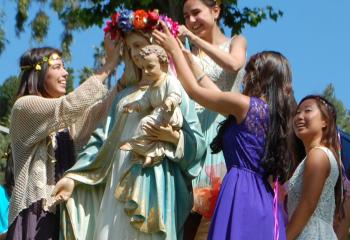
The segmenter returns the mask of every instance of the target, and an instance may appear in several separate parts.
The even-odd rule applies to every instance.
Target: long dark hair
[[[274,179],[277,178],[281,182],[285,182],[290,164],[293,158],[292,143],[292,118],[296,105],[292,87],[292,76],[290,67],[288,61],[281,53],[272,51],[263,51],[252,56],[248,62],[245,68],[246,73],[243,82],[245,85],[243,94],[253,97],[264,97],[269,105],[269,124],[265,147],[265,152],[261,164],[265,171],[265,177],[272,175]],[[222,149],[222,140],[223,134],[228,126],[236,119],[230,115],[219,127],[218,134],[210,145],[213,153],[219,153]]]
[[[20,78],[20,84],[17,93],[17,98],[27,95],[32,95],[45,96],[47,95],[44,86],[44,82],[46,73],[49,67],[47,60],[46,62],[42,61],[44,57],[49,57],[51,54],[56,53],[60,56],[62,55],[61,51],[57,49],[49,47],[43,47],[41,48],[33,48],[27,51],[21,56],[20,61],[20,67],[21,71]],[[40,63],[41,70],[36,69],[35,66]]]
[[[331,150],[334,155],[336,159],[339,171],[339,176],[335,188],[336,213],[342,210],[341,208],[342,204],[342,174],[340,158],[339,154],[340,144],[339,140],[337,127],[336,123],[337,119],[337,114],[334,105],[330,102],[324,97],[319,95],[308,95],[299,102],[298,107],[305,101],[309,99],[312,99],[316,101],[317,106],[320,111],[323,118],[327,123],[326,127],[323,131],[321,142],[322,144]]]

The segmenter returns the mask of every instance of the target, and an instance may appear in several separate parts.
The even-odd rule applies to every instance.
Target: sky
[[[293,84],[295,95],[298,101],[304,96],[310,94],[321,93],[330,82],[334,85],[337,98],[343,102],[347,109],[350,109],[350,65],[350,13],[350,0],[271,0],[267,1],[263,0],[246,0],[239,2],[239,7],[247,6],[251,7],[271,5],[276,9],[283,11],[284,15],[276,22],[269,20],[263,21],[257,28],[247,27],[241,33],[246,37],[248,44],[248,57],[262,50],[270,50],[279,51],[288,58],[292,68],[293,76]],[[5,50],[0,57],[0,84],[11,75],[15,75],[19,73],[18,61],[21,54],[30,47],[49,46],[60,48],[60,41],[63,28],[56,15],[51,12],[51,24],[47,38],[41,45],[30,39],[30,31],[26,31],[17,38],[14,30],[16,6],[13,1],[0,0],[5,10],[5,31],[8,42]],[[94,47],[99,45],[103,38],[102,28],[94,27],[87,30],[74,33],[74,41],[71,47],[72,53],[72,58],[70,62],[65,62],[66,66],[72,67],[75,71],[75,86],[78,81],[77,77],[80,70],[85,66],[93,66],[93,57]],[[35,3],[30,10],[33,15],[40,6]],[[25,28],[30,29],[29,23],[26,23]],[[229,35],[229,31],[225,32]]]

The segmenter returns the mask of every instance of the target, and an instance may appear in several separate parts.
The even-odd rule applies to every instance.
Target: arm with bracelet
[[[184,47],[182,43],[178,38],[177,40],[181,48],[187,62],[199,85],[202,87],[217,91],[221,91],[217,86],[205,73],[201,68],[194,60],[191,52]]]

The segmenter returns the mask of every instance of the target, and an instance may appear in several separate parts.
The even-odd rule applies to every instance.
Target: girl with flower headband
[[[185,36],[186,42],[190,44],[193,59],[191,68],[199,82],[206,74],[222,91],[230,91],[239,92],[241,86],[243,67],[246,60],[246,54],[247,44],[245,38],[241,35],[236,35],[230,38],[226,37],[220,29],[219,22],[224,9],[221,1],[215,0],[184,0],[183,13],[185,21],[185,26],[180,26],[180,38]],[[221,115],[211,111],[197,104],[196,109],[205,137],[208,150],[202,172],[193,182],[194,197],[195,199],[193,213],[189,218],[186,230],[189,239],[195,237],[190,235],[196,231],[200,220],[201,224],[199,231],[198,236],[202,234],[204,238],[208,231],[210,219],[213,213],[220,186],[222,179],[226,172],[224,158],[221,153],[213,155],[208,146],[216,135],[218,126],[225,118]],[[201,216],[205,217],[201,221]]]
[[[61,52],[57,49],[47,47],[30,49],[20,57],[20,84],[17,95],[17,99],[12,108],[10,134],[14,171],[15,184],[12,191],[9,214],[9,227],[6,239],[59,239],[60,221],[60,208],[54,205],[67,198],[59,193],[56,198],[52,196],[55,184],[61,176],[74,162],[74,149],[79,149],[86,141],[100,119],[106,116],[108,106],[115,95],[115,90],[111,92],[110,98],[104,98],[107,90],[103,83],[107,77],[114,69],[118,61],[120,49],[107,36],[105,40],[106,56],[107,63],[97,72],[74,91],[66,95],[66,85],[68,74],[61,58]]]
[[[169,125],[164,126],[148,124],[145,128],[146,133],[155,140],[171,145],[176,155],[172,156],[166,155],[158,164],[145,168],[133,162],[131,152],[120,150],[120,145],[127,140],[134,136],[140,121],[146,114],[142,112],[125,113],[123,107],[127,104],[141,99],[152,82],[142,69],[142,62],[140,58],[140,53],[144,47],[151,45],[151,37],[149,28],[135,29],[135,23],[131,29],[128,23],[137,16],[136,11],[131,13],[124,10],[115,14],[112,20],[116,25],[108,25],[118,32],[114,35],[118,42],[121,35],[125,44],[123,50],[123,59],[126,67],[119,85],[124,87],[118,94],[113,103],[110,113],[111,122],[106,130],[107,134],[99,129],[89,143],[79,155],[77,163],[66,173],[66,177],[74,179],[77,183],[67,204],[69,219],[62,228],[66,230],[65,237],[69,238],[70,234],[81,239],[96,239],[100,240],[109,239],[182,239],[182,235],[184,223],[192,207],[192,199],[189,188],[192,179],[198,175],[205,150],[203,138],[196,113],[194,111],[194,102],[190,100],[178,81],[173,81],[175,77],[170,75],[172,81],[181,88],[181,102],[180,109],[184,120],[181,128],[177,129]],[[126,22],[124,16],[134,16]]]
[[[302,99],[299,104],[296,111],[293,122],[293,128],[296,135],[303,143],[305,148],[306,156],[297,167],[289,181],[288,192],[288,206],[289,221],[287,228],[287,239],[307,239],[334,240],[338,239],[333,229],[333,219],[335,215],[336,217],[341,209],[342,195],[342,175],[339,151],[340,144],[337,132],[336,121],[336,108],[322,96],[310,95]]]

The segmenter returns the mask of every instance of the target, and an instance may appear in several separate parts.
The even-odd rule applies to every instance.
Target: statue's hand
[[[140,107],[138,103],[136,102],[131,102],[133,103],[129,103],[123,106],[124,112],[128,113],[132,113],[134,111],[140,112],[138,111],[140,111]]]
[[[61,178],[56,184],[54,189],[52,193],[52,195],[54,198],[53,206],[58,204],[64,201],[67,201],[71,196],[73,192],[75,185],[75,183],[73,179],[66,177]]]
[[[172,126],[169,124],[168,124],[165,126],[161,126],[154,124],[149,123],[144,126],[144,129],[148,135],[150,140],[157,141],[162,141],[171,143],[175,145],[177,145],[179,141],[180,137],[180,134],[178,130],[174,130]]]
[[[163,104],[162,108],[167,112],[168,112],[172,111],[173,105],[171,101],[172,100],[166,99]]]

